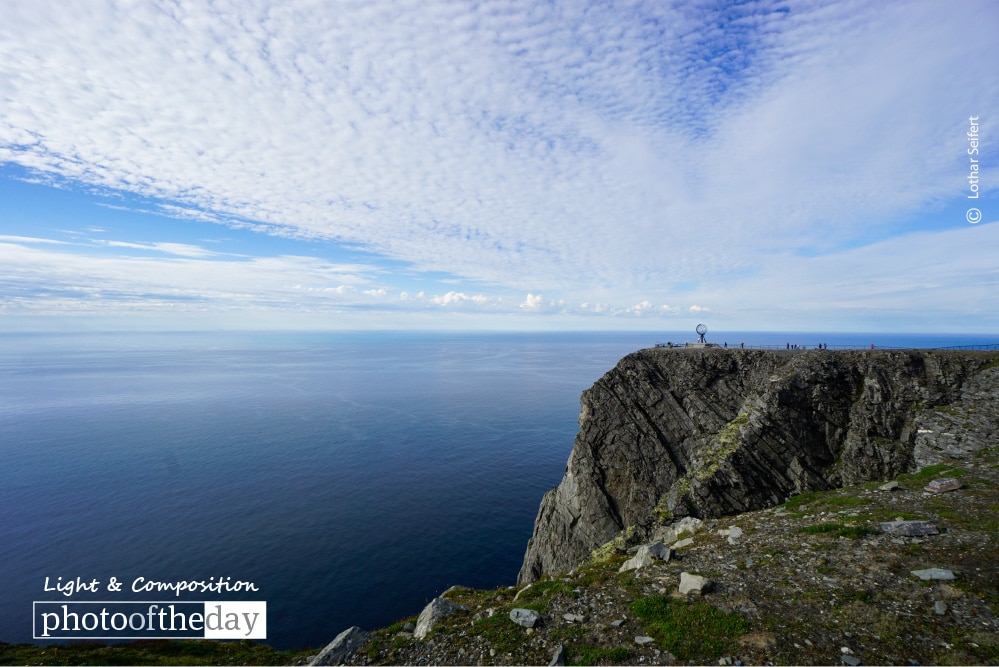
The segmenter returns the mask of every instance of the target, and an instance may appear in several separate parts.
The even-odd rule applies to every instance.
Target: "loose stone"
[[[958,489],[962,487],[961,482],[955,478],[942,478],[933,480],[923,488],[930,493],[942,493]]]
[[[938,568],[921,569],[910,572],[922,580],[953,580],[956,578],[953,572],[949,570]]]
[[[937,535],[939,532],[935,525],[928,521],[916,520],[897,520],[889,522],[881,522],[880,527],[883,532],[890,534],[913,537],[931,535]]]
[[[651,643],[655,640],[651,637],[647,636],[639,636],[635,638],[635,642],[640,645],[646,645]]]
[[[737,544],[741,539],[743,535],[743,532],[741,528],[737,526],[732,526],[727,529],[718,530],[718,534],[723,537],[727,537],[728,544]]]

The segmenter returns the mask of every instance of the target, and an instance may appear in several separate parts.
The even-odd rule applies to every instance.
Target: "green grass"
[[[853,496],[834,496],[823,499],[822,504],[825,507],[835,508],[838,507],[855,507],[867,504],[868,501],[862,498]]]
[[[491,648],[495,649],[499,653],[511,653],[523,646],[522,629],[510,620],[507,614],[498,612],[492,616],[477,620],[471,625],[471,634],[483,637],[489,642]]]
[[[567,644],[577,643],[585,637],[588,631],[586,627],[575,625],[577,626],[567,626],[554,628],[549,633],[550,639]]]
[[[805,506],[823,497],[825,492],[816,492],[805,492],[789,499],[784,503],[783,508],[788,511],[796,511],[801,509]]]
[[[961,477],[967,473],[964,469],[945,464],[938,464],[925,467],[919,471],[914,473],[900,475],[897,480],[901,485],[906,487],[913,486],[924,486],[933,479],[945,477]]]
[[[9,665],[19,664],[50,665],[267,665],[296,664],[311,655],[318,653],[319,649],[300,651],[278,651],[269,646],[248,641],[232,642],[204,640],[176,641],[166,640],[140,640],[111,646],[95,642],[88,642],[59,645],[39,646],[28,644],[10,644],[0,643],[0,664]]]
[[[605,561],[597,563],[591,563],[584,566],[580,567],[575,578],[575,583],[579,586],[587,588],[591,588],[598,587],[604,584],[616,575],[622,563],[627,560],[626,554],[616,554]]]
[[[737,638],[746,632],[746,623],[738,614],[721,611],[706,603],[698,601],[692,602],[677,601],[661,594],[637,599],[630,607],[632,612],[642,620],[645,631],[655,639],[659,648],[673,653],[679,660],[701,662],[714,661],[737,648]]]
[[[576,597],[579,595],[574,592],[574,586],[568,582],[560,579],[546,579],[534,583],[528,588],[522,589],[519,595],[518,602],[523,601],[550,600],[560,594]]]
[[[826,534],[831,534],[832,536],[853,539],[861,538],[872,533],[871,529],[861,526],[853,526],[841,523],[835,523],[827,522],[799,528],[800,531],[811,535]]]
[[[860,589],[858,590],[846,591],[840,594],[843,598],[849,601],[856,601],[868,604],[872,603],[874,599],[871,591],[866,589]]]
[[[607,648],[582,645],[569,647],[567,655],[570,664],[581,665],[619,664],[628,662],[631,658],[631,653],[628,649],[621,647]]]

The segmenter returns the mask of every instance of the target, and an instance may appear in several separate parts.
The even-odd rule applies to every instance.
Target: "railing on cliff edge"
[[[901,347],[877,345],[873,347],[869,345],[825,345],[821,348],[817,345],[806,346],[768,345],[761,344],[751,345],[734,345],[728,346],[709,344],[720,349],[782,350],[787,351],[824,350],[895,350],[918,349],[941,350],[975,350],[992,351],[999,350],[999,344],[981,344],[946,346],[917,347],[913,346]],[[684,349],[686,344],[680,343],[671,345],[657,343],[655,347],[664,348],[671,347],[677,349]]]

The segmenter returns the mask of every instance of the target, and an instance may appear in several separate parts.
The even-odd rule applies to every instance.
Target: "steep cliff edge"
[[[683,516],[714,517],[774,506],[794,494],[887,478],[978,449],[996,436],[996,354],[958,351],[776,351],[655,348],[629,354],[582,395],[579,431],[561,484],[544,496],[518,579],[522,585],[550,573],[568,571],[586,559],[593,550],[616,538],[624,545],[649,539]],[[954,410],[964,411],[962,423],[948,430]],[[992,407],[978,414],[970,405],[980,400]]]

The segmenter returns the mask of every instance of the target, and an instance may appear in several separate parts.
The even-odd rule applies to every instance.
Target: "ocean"
[[[0,641],[32,642],[32,602],[70,600],[47,583],[98,580],[100,592],[78,591],[72,601],[105,600],[107,582],[215,580],[252,582],[258,592],[187,595],[175,599],[265,600],[267,604],[267,643],[279,648],[321,647],[349,625],[372,629],[418,613],[424,604],[453,584],[490,588],[514,583],[542,495],[560,481],[576,433],[580,394],[627,353],[660,342],[689,340],[694,335],[635,333],[456,334],[398,333],[0,334]],[[736,334],[726,335],[728,345],[783,344],[934,346],[999,342],[999,336]],[[169,599],[171,594],[147,593],[117,599]]]

